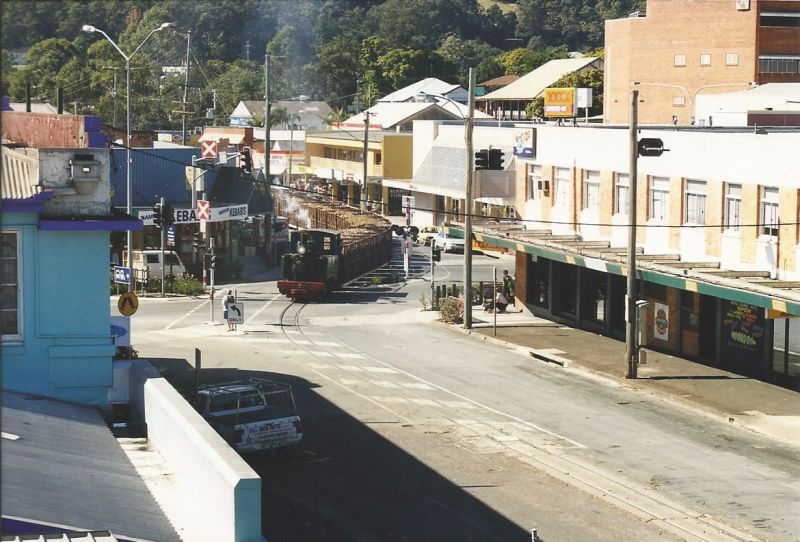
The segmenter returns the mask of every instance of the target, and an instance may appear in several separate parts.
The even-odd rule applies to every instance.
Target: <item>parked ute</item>
[[[282,383],[261,379],[253,378],[247,381],[225,383],[201,387],[198,391],[198,411],[217,432],[236,450],[242,452],[250,452],[297,446],[302,442],[302,421],[297,412],[291,386]]]

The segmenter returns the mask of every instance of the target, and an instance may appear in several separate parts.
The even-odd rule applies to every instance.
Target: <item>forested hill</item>
[[[53,103],[56,87],[61,86],[71,109],[102,115],[108,124],[114,121],[113,86],[116,75],[118,96],[124,92],[124,60],[101,34],[80,31],[88,23],[106,32],[128,53],[136,49],[152,30],[165,22],[176,23],[177,33],[157,32],[132,60],[134,106],[139,125],[168,125],[173,120],[176,100],[182,99],[182,68],[186,55],[186,31],[191,31],[190,107],[201,121],[216,92],[218,113],[224,118],[241,99],[263,99],[263,69],[265,54],[271,55],[273,97],[283,99],[305,95],[343,109],[359,97],[362,104],[422,78],[432,76],[463,85],[468,67],[476,67],[479,81],[505,74],[523,74],[552,58],[565,57],[569,51],[591,51],[603,46],[604,19],[623,17],[644,6],[644,0],[398,0],[176,0],[38,1],[8,0],[2,1],[2,91],[15,100],[23,99],[26,79],[32,84],[34,98]],[[13,53],[26,52],[21,66],[15,66]]]

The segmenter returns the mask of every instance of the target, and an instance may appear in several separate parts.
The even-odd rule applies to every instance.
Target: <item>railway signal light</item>
[[[434,246],[432,249],[432,257],[433,261],[438,262],[442,261],[441,260],[441,252],[442,252],[440,248]]]
[[[200,248],[204,245],[203,239],[203,235],[201,232],[197,232],[193,234],[192,241],[192,246],[199,249]]]
[[[154,224],[158,229],[162,229],[163,225],[162,220],[162,209],[160,203],[153,205],[153,211],[154,215],[153,220],[154,220]]]
[[[213,253],[209,255],[209,266],[211,270],[216,269],[217,259],[217,255]]]
[[[174,215],[174,211],[173,207],[169,203],[165,203],[161,210],[161,220],[165,227],[174,225],[175,221]]]
[[[245,172],[251,172],[253,164],[252,158],[251,151],[250,147],[244,147],[241,152],[242,167]]]
[[[500,149],[494,148],[488,150],[488,169],[493,170],[503,170],[503,158],[504,152]]]
[[[489,150],[485,149],[481,149],[475,153],[475,170],[479,170],[488,169],[489,165]]]

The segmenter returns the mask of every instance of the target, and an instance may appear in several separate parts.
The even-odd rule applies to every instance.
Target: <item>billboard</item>
[[[515,156],[523,158],[536,158],[536,128],[527,127],[523,128],[517,127],[514,132],[515,134],[515,141],[513,151]]]
[[[572,118],[576,116],[576,88],[548,88],[544,90],[544,116],[547,118],[555,118],[562,117]]]

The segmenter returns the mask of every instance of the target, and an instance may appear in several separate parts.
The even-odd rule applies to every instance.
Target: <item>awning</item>
[[[683,268],[651,260],[651,255],[641,255],[637,261],[637,278],[653,283],[751,305],[800,317],[800,290],[778,290],[781,281],[774,281],[776,287],[770,287],[761,282],[757,284],[736,278],[727,278],[713,274],[713,268],[707,273],[689,267]],[[617,275],[625,276],[627,271],[626,256],[618,254],[620,249],[604,250],[595,246],[590,242],[561,239],[568,236],[549,235],[541,230],[525,230],[523,226],[518,225],[514,228],[498,226],[493,232],[490,226],[481,231],[479,227],[473,230],[474,239],[487,245],[501,247],[561,262]],[[463,229],[451,226],[446,229],[449,235],[464,238]]]

